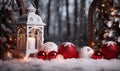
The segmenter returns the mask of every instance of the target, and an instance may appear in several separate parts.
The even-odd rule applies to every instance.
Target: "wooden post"
[[[93,1],[90,6],[88,16],[88,43],[90,47],[93,47],[93,30],[94,28],[93,25],[94,27],[93,22],[93,16],[96,9],[97,4],[99,0],[93,0]]]

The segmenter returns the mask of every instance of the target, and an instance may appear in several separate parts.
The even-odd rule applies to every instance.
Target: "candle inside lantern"
[[[33,37],[29,37],[28,40],[28,49],[35,49],[35,38]]]

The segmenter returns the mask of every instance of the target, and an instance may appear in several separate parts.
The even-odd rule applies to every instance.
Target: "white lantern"
[[[17,46],[16,51],[23,54],[26,58],[27,57],[32,53],[36,53],[41,45],[43,44],[44,39],[43,35],[44,37],[44,25],[45,25],[42,20],[40,16],[36,14],[35,15],[36,10],[31,3],[27,10],[29,11],[25,14],[19,17],[17,24],[17,30],[18,28],[17,35]]]

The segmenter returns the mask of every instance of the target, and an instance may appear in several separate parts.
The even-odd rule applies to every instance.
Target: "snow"
[[[109,29],[108,37],[112,37],[114,32],[116,31],[110,30]]]
[[[69,42],[65,42],[61,44],[65,45],[64,46],[64,47],[69,46],[67,47],[75,46],[73,43]]]
[[[115,22],[119,22],[120,18],[118,17],[116,17],[115,20]]]
[[[52,51],[56,51],[57,52],[58,51],[58,47],[56,43],[52,42],[46,42],[40,50],[45,51],[47,53],[51,52]]]
[[[50,60],[52,61],[46,60],[47,61],[36,59],[21,60],[13,59],[15,60],[3,61],[0,60],[0,71],[120,71],[120,60],[118,59],[107,60],[103,59],[98,60],[90,59],[86,59],[82,58],[76,59],[72,58],[74,59],[58,60]]]
[[[109,41],[107,42],[103,43],[108,45],[107,46],[118,44],[117,43],[113,41]]]
[[[120,44],[120,35],[117,40]]]
[[[108,21],[107,25],[108,27],[112,27],[112,25],[113,21]]]

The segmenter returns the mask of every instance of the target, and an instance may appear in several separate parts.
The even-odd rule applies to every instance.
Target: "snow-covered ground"
[[[43,61],[45,60],[36,59],[20,60],[15,59],[13,60],[5,61],[1,61],[0,59],[0,71],[120,71],[120,60],[118,59],[107,60],[103,59],[98,60],[90,59],[85,59],[82,58],[78,59],[69,59],[63,60],[65,59],[60,60],[62,59],[56,60],[47,60]]]

